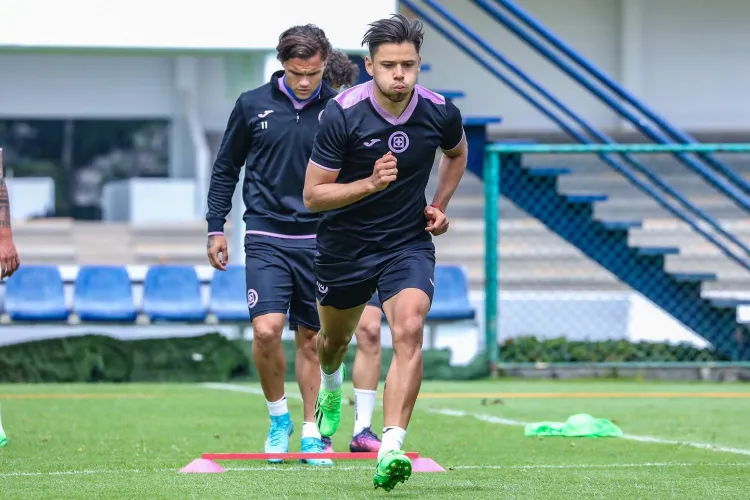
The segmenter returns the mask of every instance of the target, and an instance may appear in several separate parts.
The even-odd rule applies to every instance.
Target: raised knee
[[[253,322],[253,342],[261,346],[267,346],[275,343],[280,342],[283,329],[283,323],[274,318],[258,317]]]
[[[320,334],[325,345],[326,351],[339,351],[347,349],[351,339],[349,338],[333,337]]]
[[[321,324],[321,328],[318,334],[318,345],[323,347],[325,351],[330,353],[336,351],[346,351],[354,333],[358,323],[360,311],[353,310],[345,311],[337,310],[327,306],[323,306],[319,308]]]

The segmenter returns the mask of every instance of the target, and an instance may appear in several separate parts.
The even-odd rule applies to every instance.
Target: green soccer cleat
[[[388,452],[378,461],[373,482],[375,489],[382,488],[386,491],[390,491],[399,483],[403,483],[411,476],[412,468],[411,460],[401,450],[393,450]]]
[[[7,446],[8,444],[7,436],[6,435],[4,431],[0,431],[0,448],[3,448]]]
[[[317,425],[322,437],[330,437],[334,435],[337,430],[340,423],[341,413],[342,391],[341,387],[334,391],[326,391],[321,384],[315,408],[315,417]],[[342,363],[341,368],[343,378],[345,375],[345,367]]]

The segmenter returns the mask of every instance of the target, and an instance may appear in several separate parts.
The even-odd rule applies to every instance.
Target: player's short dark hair
[[[351,61],[345,53],[339,50],[333,50],[328,58],[324,76],[334,88],[347,87],[353,86],[359,75],[359,69],[357,65]]]
[[[410,19],[400,14],[395,14],[389,18],[379,20],[369,24],[370,27],[363,37],[362,44],[368,46],[371,58],[373,57],[378,47],[383,44],[390,43],[399,44],[409,42],[413,43],[418,54],[419,53],[423,42],[424,31],[423,24],[419,19]]]
[[[320,28],[313,24],[293,26],[282,33],[279,37],[279,41],[276,48],[277,52],[277,59],[283,63],[290,59],[297,58],[305,60],[319,54],[323,62],[329,57],[332,47],[324,31]]]

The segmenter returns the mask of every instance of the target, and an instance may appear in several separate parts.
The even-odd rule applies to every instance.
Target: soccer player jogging
[[[353,333],[368,300],[376,289],[392,333],[394,354],[388,373],[384,393],[384,429],[373,485],[389,490],[411,475],[411,462],[401,450],[406,431],[421,385],[423,328],[434,292],[435,253],[432,238],[449,230],[445,210],[466,169],[467,151],[460,111],[442,96],[415,84],[421,61],[419,53],[423,38],[422,23],[398,15],[372,23],[362,42],[370,48],[365,67],[374,80],[347,90],[328,103],[316,136],[305,181],[304,200],[310,211],[323,212],[317,235],[318,252],[315,259],[316,290],[321,328],[317,338],[322,381],[316,407],[316,420],[323,435],[334,435],[340,422],[343,369],[342,362]],[[438,184],[431,205],[427,205],[424,194],[438,147],[444,152],[439,164]]]
[[[382,354],[380,332],[381,334],[382,311],[378,297],[375,293],[366,305],[355,331],[357,342],[356,353],[352,373],[354,392],[355,426],[349,448],[351,452],[379,452],[381,441],[371,428],[371,422],[376,400],[378,382],[380,377]],[[342,91],[354,85],[358,76],[358,68],[343,52],[334,51],[327,60],[324,76],[336,90]],[[330,437],[323,436],[323,441],[326,446],[326,451],[333,451]]]
[[[19,257],[12,236],[9,196],[7,186],[5,181],[3,165],[3,151],[0,147],[0,267],[0,279],[4,279],[11,276],[17,270],[20,265]],[[0,419],[0,447],[5,447],[8,443],[7,436],[3,428]]]
[[[323,452],[324,446],[314,419],[314,404],[321,380],[315,341],[319,323],[315,300],[315,286],[313,262],[319,216],[306,209],[302,200],[305,170],[321,115],[327,102],[338,94],[322,77],[332,47],[323,30],[313,25],[291,27],[280,35],[276,54],[284,69],[274,73],[269,83],[240,95],[232,111],[212,172],[208,197],[208,258],[214,268],[224,272],[228,261],[227,244],[222,228],[231,209],[231,200],[242,167],[246,164],[243,191],[244,204],[247,301],[254,334],[252,346],[253,358],[266,400],[271,422],[265,445],[266,453],[285,453],[289,451],[289,440],[294,428],[288,409],[284,386],[286,368],[281,339],[288,310],[290,329],[296,330],[296,376],[303,401],[302,452]],[[332,465],[329,459],[302,460],[311,465]]]

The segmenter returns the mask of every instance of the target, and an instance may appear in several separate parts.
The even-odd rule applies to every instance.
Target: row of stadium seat
[[[177,265],[156,265],[148,268],[143,283],[143,299],[141,308],[135,306],[132,281],[125,266],[81,266],[75,278],[72,311],[66,304],[63,279],[57,266],[37,265],[24,265],[6,281],[4,307],[6,318],[13,322],[66,322],[73,312],[81,322],[108,323],[134,323],[141,314],[151,322],[175,322],[192,323],[205,322],[209,316],[222,323],[240,323],[249,321],[244,267],[240,266],[229,266],[226,272],[215,272],[210,282],[210,298],[206,307],[201,294],[201,283],[194,267]],[[428,320],[432,322],[446,322],[474,319],[475,311],[469,302],[467,277],[463,269],[457,266],[437,266],[435,274],[435,294]]]

